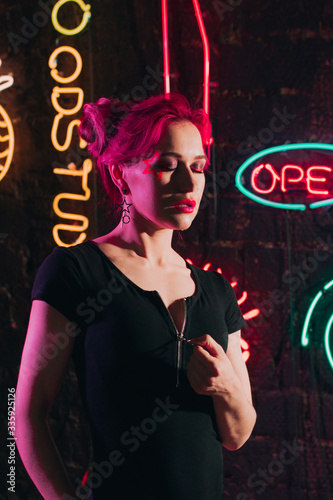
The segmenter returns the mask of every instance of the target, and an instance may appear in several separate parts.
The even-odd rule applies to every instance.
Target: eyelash
[[[159,163],[161,170],[168,171],[175,171],[178,166],[178,162],[176,167],[169,167],[165,164],[163,163]],[[202,174],[204,173],[204,169],[205,167],[201,168],[200,170],[192,168],[192,170],[196,173]]]

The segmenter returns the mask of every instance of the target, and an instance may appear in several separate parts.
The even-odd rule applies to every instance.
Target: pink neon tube
[[[198,0],[192,0],[196,15],[201,37],[202,38],[204,55],[204,81],[203,85],[204,89],[203,96],[203,106],[205,111],[209,116],[209,80],[210,66],[209,45],[207,36],[203,20],[202,14]]]
[[[169,56],[168,33],[168,28],[167,5],[167,0],[162,0],[162,20],[163,42],[163,46],[164,68],[164,80],[165,94],[170,94],[170,79],[169,60]]]

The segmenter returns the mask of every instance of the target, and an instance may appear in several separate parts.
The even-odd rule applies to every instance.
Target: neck
[[[129,255],[142,257],[148,261],[152,266],[159,265],[166,265],[175,254],[171,244],[173,235],[173,229],[165,228],[154,228],[131,217],[130,224],[124,224],[122,228],[120,223],[110,234],[110,241],[128,251]]]

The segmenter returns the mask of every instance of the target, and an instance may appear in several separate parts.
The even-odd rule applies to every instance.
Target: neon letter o
[[[68,46],[63,46],[55,49],[51,55],[48,64],[51,69],[51,75],[53,79],[59,83],[69,83],[73,81],[80,75],[82,68],[82,59],[78,51],[72,47]],[[71,53],[74,57],[76,61],[76,69],[74,73],[68,77],[60,77],[57,69],[57,56],[62,52],[67,52]]]
[[[88,4],[86,4],[81,0],[59,0],[53,8],[51,17],[54,28],[59,32],[65,35],[75,35],[84,29],[86,25],[90,19],[91,15],[90,8],[92,7]],[[57,17],[59,9],[69,1],[77,3],[84,13],[81,23],[76,28],[72,29],[66,29],[60,25]]]

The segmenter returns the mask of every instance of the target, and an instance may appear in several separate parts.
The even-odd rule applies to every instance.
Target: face
[[[130,190],[130,194],[127,201],[132,204],[130,209],[131,215],[137,222],[143,222],[156,229],[161,228],[167,228],[175,230],[185,230],[190,226],[198,211],[205,184],[204,168],[207,161],[203,148],[200,132],[190,121],[172,122],[166,129],[150,158],[143,160],[136,165],[125,168],[123,174],[124,178]]]

